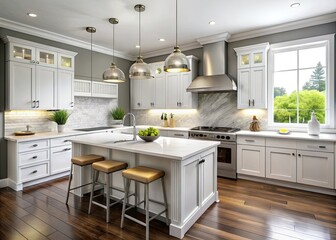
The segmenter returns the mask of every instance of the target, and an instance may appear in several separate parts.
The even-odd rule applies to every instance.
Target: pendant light
[[[176,1],[176,33],[175,46],[173,51],[166,59],[164,65],[164,71],[169,72],[188,72],[190,71],[189,62],[185,55],[182,53],[177,43],[178,30],[177,27],[178,17],[178,13],[177,8],[178,10],[177,4],[177,0]]]
[[[93,54],[92,47],[92,34],[95,33],[96,33],[96,28],[94,27],[86,27],[86,30],[89,34],[90,32],[91,45],[89,46],[91,46],[90,50],[91,48],[90,57],[91,64],[90,67],[90,71],[91,83],[92,85],[92,78],[93,80],[92,73],[92,52]]]
[[[104,71],[103,75],[103,79],[105,82],[120,83],[125,82],[126,80],[125,75],[116,65],[114,59],[114,43],[115,29],[114,31],[115,25],[119,23],[119,20],[116,18],[110,18],[109,21],[112,25],[113,23],[113,57],[112,62],[110,67]]]
[[[134,6],[135,11],[139,12],[139,54],[136,61],[130,68],[129,72],[129,76],[132,80],[136,80],[149,79],[154,77],[151,75],[151,71],[149,66],[144,62],[141,56],[141,32],[140,28],[141,24],[141,12],[144,12],[145,10],[145,6],[141,4],[138,4]]]

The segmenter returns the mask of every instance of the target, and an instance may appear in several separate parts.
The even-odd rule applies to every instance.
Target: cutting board
[[[16,137],[17,136],[21,136],[34,135],[35,133],[36,132],[26,131],[19,131],[14,133]]]

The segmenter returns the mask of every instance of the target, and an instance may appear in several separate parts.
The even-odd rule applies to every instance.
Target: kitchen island
[[[78,136],[71,139],[73,146],[73,155],[76,156],[87,154],[98,154],[103,156],[107,159],[117,160],[127,162],[129,167],[133,167],[141,165],[159,169],[165,171],[165,181],[168,201],[170,222],[169,231],[170,235],[181,239],[187,231],[206,210],[216,201],[218,201],[217,182],[217,146],[220,143],[216,141],[206,141],[161,137],[153,142],[145,142],[140,139],[132,142],[132,136],[127,134],[109,133],[98,133],[84,136]],[[91,167],[80,168],[75,166],[74,171],[74,185],[90,182],[91,176]],[[150,198],[162,202],[163,198],[161,186],[159,182],[153,182],[150,186]],[[119,172],[113,175],[111,186],[123,188],[123,179],[121,173]],[[143,197],[143,188],[140,186],[135,186],[131,185],[131,191],[136,192],[141,200]],[[156,213],[160,211],[161,206],[151,202],[150,207],[150,211]],[[89,191],[88,187],[75,191],[75,194],[81,195]],[[112,194],[118,199],[123,196],[115,190]],[[134,203],[132,197],[129,202]]]

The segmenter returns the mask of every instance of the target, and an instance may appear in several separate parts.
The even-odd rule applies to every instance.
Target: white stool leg
[[[94,169],[90,169],[92,170],[92,184],[90,196],[89,206],[88,213],[89,214],[91,213],[91,209],[93,197],[94,189],[96,180],[95,175],[97,174],[95,170]]]
[[[146,240],[149,240],[149,184],[145,184],[145,198],[146,214]]]

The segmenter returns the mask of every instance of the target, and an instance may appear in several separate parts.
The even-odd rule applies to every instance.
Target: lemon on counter
[[[289,130],[286,128],[280,128],[279,131],[280,134],[285,134],[289,133]]]

